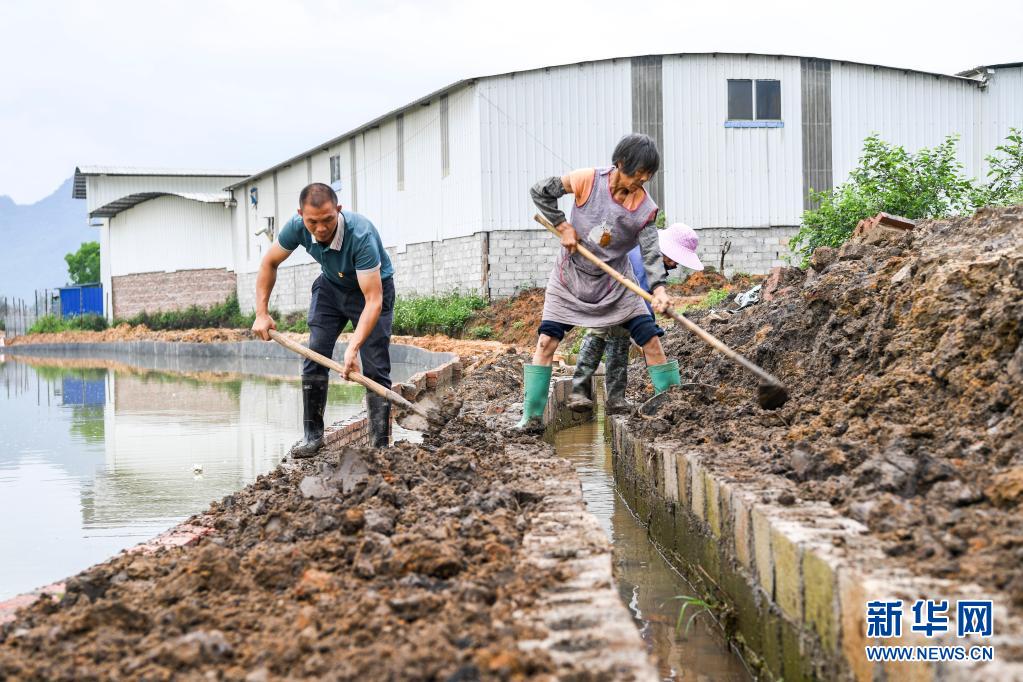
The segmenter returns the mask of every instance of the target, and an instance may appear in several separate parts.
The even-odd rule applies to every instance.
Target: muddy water
[[[278,464],[301,433],[301,389],[298,379],[256,375],[200,376],[143,370],[74,369],[24,364],[8,355],[0,367],[0,600],[67,577],[126,548],[154,536],[207,507],[209,503],[239,489]],[[332,383],[325,417],[328,424],[362,411],[363,389],[357,386]],[[394,368],[397,381],[422,368]],[[395,438],[414,438],[396,427]],[[300,370],[297,361],[290,376],[297,377]],[[275,365],[267,372],[274,375],[281,369]]]
[[[649,650],[654,654],[662,679],[732,681],[752,679],[739,658],[730,651],[720,631],[706,613],[696,617],[687,635],[677,635],[675,627],[681,602],[674,597],[694,594],[686,582],[670,567],[647,537],[646,529],[615,491],[610,447],[605,442],[603,434],[603,413],[599,412],[597,420],[558,432],[554,441],[559,455],[573,462],[581,479],[584,497],[588,508],[598,519],[614,545],[615,576],[620,595],[631,611]],[[695,610],[690,606],[685,617],[687,621]]]

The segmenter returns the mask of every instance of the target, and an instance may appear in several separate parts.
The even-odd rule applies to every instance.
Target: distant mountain
[[[36,289],[53,289],[65,285],[69,279],[64,254],[76,251],[83,242],[99,240],[99,229],[87,225],[86,201],[71,198],[73,178],[68,178],[58,189],[44,199],[29,205],[18,205],[8,197],[0,195],[0,296],[26,299],[31,304]]]

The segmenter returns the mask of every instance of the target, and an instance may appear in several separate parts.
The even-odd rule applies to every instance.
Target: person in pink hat
[[[704,267],[696,252],[698,245],[698,236],[694,229],[683,223],[675,223],[658,233],[659,246],[666,269],[670,270],[680,265],[695,271],[702,271]]]
[[[626,389],[628,374],[628,353],[631,345],[628,333],[622,327],[589,328],[577,356],[571,393],[565,405],[574,412],[588,412],[594,408],[590,392],[591,380],[603,357],[606,363],[605,382],[605,409],[608,414],[630,413],[632,408],[626,398]],[[675,223],[666,229],[658,230],[651,226],[645,229],[656,234],[658,246],[665,271],[669,271],[681,265],[692,270],[702,270],[703,266],[696,253],[698,238],[694,230],[683,223]],[[628,253],[639,284],[648,291],[652,288],[647,279],[640,246]]]

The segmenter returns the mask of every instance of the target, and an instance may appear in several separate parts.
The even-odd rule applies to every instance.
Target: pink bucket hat
[[[696,253],[698,242],[697,233],[690,227],[683,223],[675,223],[664,229],[658,231],[660,252],[681,265],[696,271],[702,271],[704,267]]]

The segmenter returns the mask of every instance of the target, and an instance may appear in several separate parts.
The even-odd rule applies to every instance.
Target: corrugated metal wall
[[[632,132],[646,134],[654,140],[659,150],[664,149],[663,124],[664,115],[662,71],[662,57],[658,55],[631,58]],[[662,187],[662,173],[657,173],[645,187],[654,201],[661,205],[664,199]]]
[[[982,98],[982,115],[977,126],[979,136],[985,155],[993,152],[995,147],[1003,142],[1010,126],[1023,130],[1023,67],[996,70],[991,76],[990,83]],[[981,170],[986,173],[986,165]]]
[[[831,64],[828,60],[801,58],[802,171],[803,183],[803,209],[809,209],[817,203],[810,200],[811,192],[827,191],[833,187],[832,171],[833,167],[832,148],[831,80]]]
[[[480,230],[481,202],[479,163],[480,125],[475,89],[469,85],[448,95],[448,175],[443,174],[440,98],[403,113],[404,187],[399,189],[397,126],[394,118],[314,154],[308,167],[304,159],[276,172],[280,207],[274,205],[271,175],[262,176],[252,185],[259,188],[259,208],[253,211],[248,200],[248,189],[244,189],[246,210],[249,214],[249,230],[255,232],[266,226],[266,216],[278,216],[278,228],[295,212],[299,193],[308,180],[307,168],[311,168],[311,180],[329,183],[329,156],[340,156],[341,184],[339,199],[344,206],[367,216],[378,228],[385,246],[403,250],[406,244],[437,240],[471,234]],[[261,236],[244,252],[245,241],[237,236],[235,253],[241,265],[238,272],[254,272],[269,243]],[[298,249],[283,267],[312,262],[304,250]],[[239,212],[233,226],[239,236],[245,228],[245,215]],[[241,207],[242,189],[235,194]]]
[[[629,58],[546,69],[484,79],[479,82],[483,229],[536,229],[532,219],[535,209],[528,195],[529,188],[539,180],[552,175],[560,175],[577,168],[608,165],[616,141],[632,130],[631,73]],[[571,197],[563,199],[563,209],[570,207]]]
[[[110,176],[87,176],[86,181],[86,199],[87,211],[91,212],[102,206],[132,194],[151,192],[183,192],[204,193],[219,192],[229,185],[239,180],[237,177],[156,176]]]
[[[232,259],[232,211],[221,204],[206,204],[173,196],[163,196],[139,204],[109,219],[109,253],[104,255],[109,258],[110,276],[138,273],[214,268],[234,269],[235,265]]]
[[[800,59],[735,55],[677,55],[664,57],[662,63],[665,111],[663,164],[664,206],[669,221],[681,220],[695,227],[750,227],[797,224],[802,208],[800,78]],[[782,128],[727,128],[727,79],[778,79],[781,83]]]
[[[960,134],[959,155],[969,174],[979,176],[983,170],[983,158],[993,150],[993,146],[986,144],[979,133],[981,126],[1002,129],[1001,138],[1007,133],[1008,121],[998,122],[986,111],[985,102],[992,100],[991,91],[980,90],[976,83],[937,76],[862,65],[832,62],[832,95],[834,182],[838,184],[846,180],[850,171],[857,165],[864,139],[875,131],[886,141],[904,145],[909,152],[939,144],[951,133]]]

